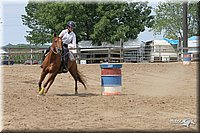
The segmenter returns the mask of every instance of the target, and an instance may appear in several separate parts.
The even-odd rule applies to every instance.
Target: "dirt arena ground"
[[[3,125],[4,131],[22,131],[70,131],[74,130],[81,131],[118,131],[122,130],[141,131],[198,131],[198,100],[197,96],[198,82],[198,64],[193,61],[191,65],[185,66],[181,63],[165,63],[139,64],[135,63],[131,64],[123,64],[122,71],[122,94],[113,96],[101,96],[101,70],[99,64],[82,65],[78,65],[79,70],[86,76],[88,88],[86,91],[79,82],[79,95],[74,95],[74,81],[69,73],[65,74],[61,74],[57,76],[55,81],[46,96],[37,96],[36,91],[38,87],[37,85],[40,75],[41,69],[38,64],[33,66],[24,65],[0,66],[3,71]],[[188,118],[195,122],[188,127],[182,125],[183,120]]]

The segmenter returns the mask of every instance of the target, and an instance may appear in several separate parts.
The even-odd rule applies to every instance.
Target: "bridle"
[[[62,52],[62,46],[61,48],[57,46],[55,47],[56,51],[52,48],[54,47],[51,47],[51,51],[55,54],[58,55],[56,54],[60,54],[61,56]],[[56,43],[58,43],[57,40]],[[59,39],[59,41],[60,41],[60,40]]]

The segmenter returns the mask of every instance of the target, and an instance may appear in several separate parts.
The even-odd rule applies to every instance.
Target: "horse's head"
[[[62,39],[60,37],[56,37],[56,35],[54,32],[53,44],[52,42],[53,52],[56,54],[61,54],[62,52]]]

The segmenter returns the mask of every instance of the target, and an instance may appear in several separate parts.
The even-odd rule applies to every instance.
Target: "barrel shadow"
[[[72,96],[85,97],[99,96],[101,96],[101,94],[87,93],[71,94],[65,94],[67,93],[63,94],[55,94],[58,96]]]

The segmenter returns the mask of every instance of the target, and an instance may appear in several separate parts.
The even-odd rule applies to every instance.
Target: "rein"
[[[60,54],[58,52],[54,51],[52,47],[51,46],[51,50],[54,54],[58,55],[56,54]]]
[[[69,51],[67,52],[63,55],[61,56],[64,57],[69,54]]]

